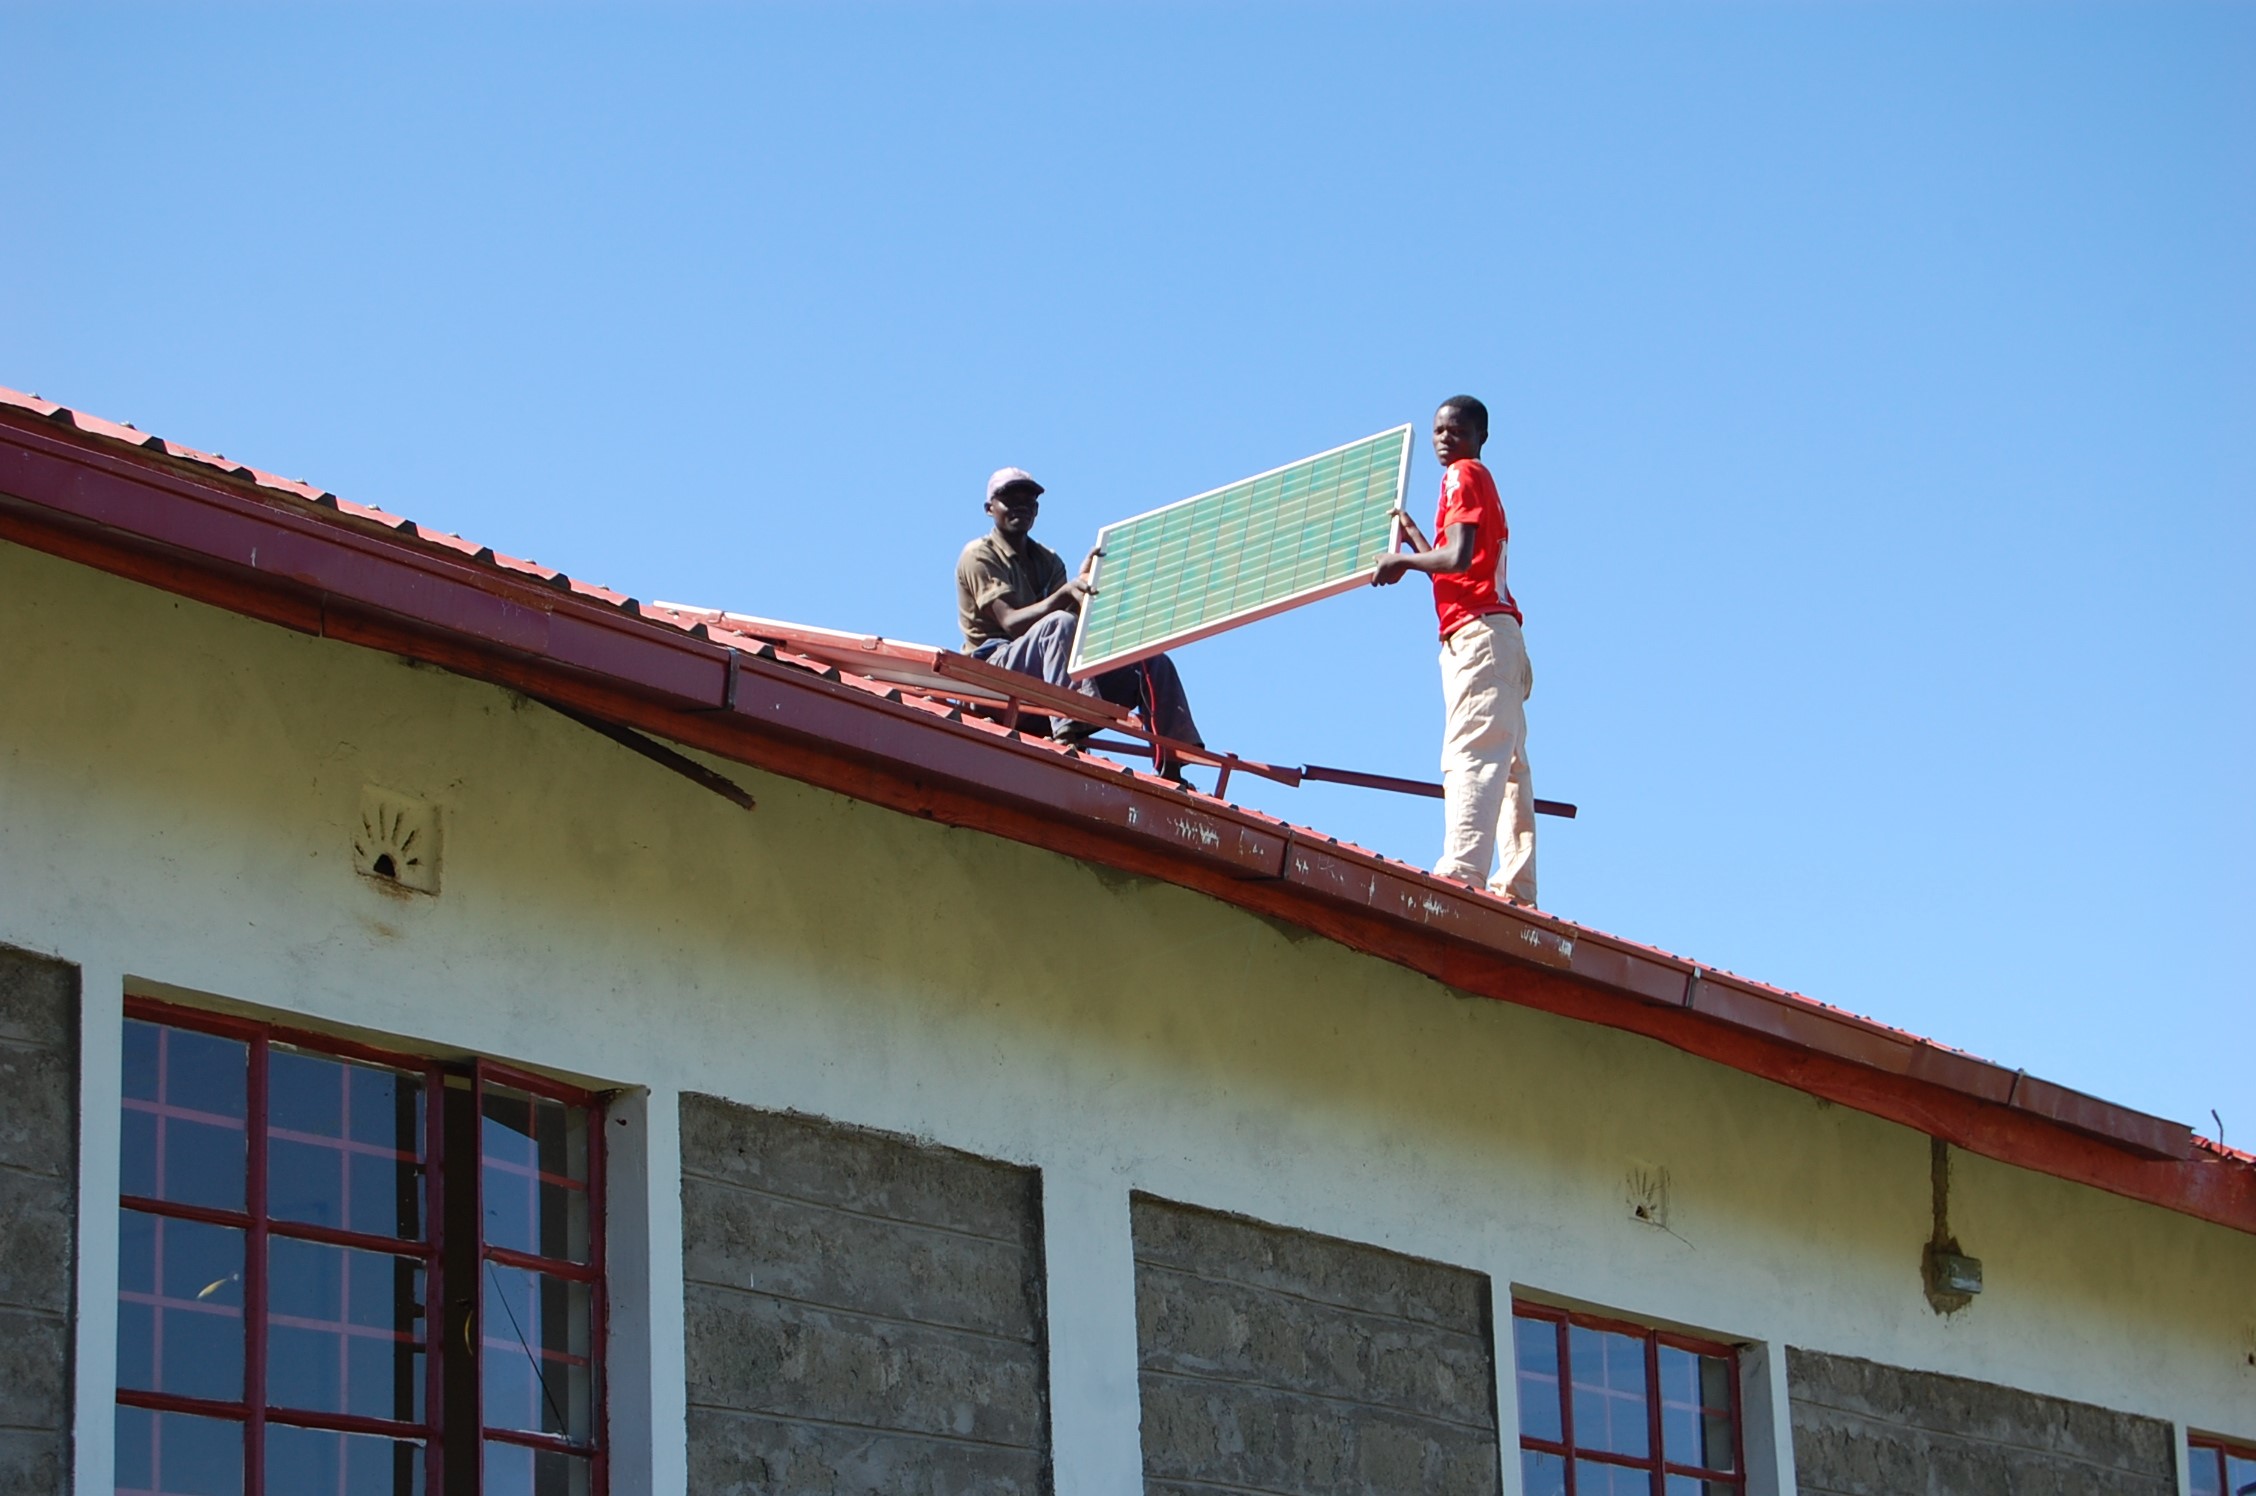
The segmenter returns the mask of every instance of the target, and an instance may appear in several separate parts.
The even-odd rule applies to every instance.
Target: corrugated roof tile
[[[64,408],[54,402],[45,400],[34,393],[22,392],[0,386],[0,404],[28,411],[42,418],[50,418]]]
[[[415,532],[419,538],[444,547],[475,559],[482,559],[487,549],[456,534],[419,526]]]
[[[137,447],[145,445],[151,440],[147,435],[125,424],[109,421],[82,411],[69,411],[69,416],[72,424],[79,430],[87,434],[120,441]]]

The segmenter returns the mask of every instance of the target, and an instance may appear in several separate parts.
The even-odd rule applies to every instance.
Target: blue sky
[[[634,593],[949,643],[952,569],[991,467],[1025,465],[1050,486],[1038,535],[1074,555],[1099,524],[1409,419],[1461,388],[1487,398],[1536,676],[1530,739],[1539,792],[1585,808],[1541,829],[1544,902],[1561,914],[1845,1005],[2080,1088],[2256,1142],[2247,945],[2256,826],[2256,520],[2256,9],[2229,5],[783,6],[34,6],[0,0],[0,381],[277,470]],[[1417,582],[1339,599],[1189,648],[1179,658],[1210,741],[1256,757],[1432,775],[1440,720],[1429,602]],[[1253,804],[1421,863],[1438,850],[1438,807],[1365,791],[1252,791]],[[1412,505],[1428,510],[1437,471],[1421,452]]]

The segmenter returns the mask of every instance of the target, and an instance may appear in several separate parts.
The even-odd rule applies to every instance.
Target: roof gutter
[[[1972,1152],[2256,1234],[2256,1166],[2196,1148],[2186,1127],[2061,1088],[1802,998],[1498,901],[1283,823],[844,682],[642,617],[634,602],[256,472],[55,407],[29,408],[0,402],[0,537],[283,627],[419,659],[730,759],[887,807],[1175,883],[1316,932],[1471,993],[1628,1031],[1938,1137]]]

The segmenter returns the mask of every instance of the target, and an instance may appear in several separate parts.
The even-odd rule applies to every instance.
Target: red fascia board
[[[1586,935],[1575,940],[1569,970],[1580,979],[1633,994],[1647,1002],[1671,1006],[1684,1006],[1700,975],[1697,968],[1685,963],[1657,958],[1648,952],[1602,937]]]
[[[1284,869],[1285,882],[1319,897],[1423,928],[1482,948],[1506,952],[1543,967],[1569,969],[1576,943],[1550,920],[1515,913],[1489,899],[1454,893],[1430,879],[1409,875],[1373,854],[1302,834],[1294,834]]]
[[[2014,1087],[2008,1104],[2013,1108],[2081,1132],[2105,1138],[2154,1157],[2178,1159],[2194,1157],[2191,1134],[2184,1126],[2122,1107],[2023,1073]]]
[[[1892,1074],[1908,1074],[1916,1039],[1809,1004],[1796,1002],[1760,988],[1719,974],[1704,974],[1691,996],[1690,1010],[1752,1031],[1767,1034],[1793,1044],[1816,1048]]]
[[[1956,1050],[1927,1041],[1920,1041],[1913,1049],[1903,1073],[1910,1077],[1965,1094],[1996,1105],[2007,1105],[2011,1100],[2015,1076],[2001,1067]]]
[[[2188,1128],[1999,1067],[1848,1013],[1825,1009],[1721,974],[1703,973],[1688,1006],[1741,1027],[1835,1055],[1886,1073],[1943,1086],[1981,1100],[2026,1112],[2149,1158],[2182,1160],[2193,1156]]]
[[[86,459],[45,517],[26,513],[59,497],[35,495],[6,519],[10,537],[258,617],[446,665],[466,674],[541,693],[719,754],[879,803],[1179,883],[1314,930],[1474,992],[1628,1030],[1939,1135],[1975,1151],[2256,1232],[2256,1169],[2210,1160],[2153,1163],[2167,1175],[2127,1173],[2126,1149],[2181,1160],[2190,1140],[2183,1128],[2023,1079],[2003,1106],[1994,1097],[1998,1068],[1827,1008],[1646,954],[1643,949],[1442,885],[1407,868],[1228,807],[1199,805],[1177,792],[741,654],[736,707],[720,707],[722,651],[667,627],[593,616],[598,605],[457,558],[423,556],[389,535],[361,536],[322,515],[334,538],[372,540],[425,582],[370,588],[371,600],[423,605],[393,616],[356,598],[274,595],[338,575],[333,557],[289,577],[258,566],[265,555],[222,526],[226,546],[205,550],[190,526],[126,535],[74,521],[94,473],[118,483],[168,487],[169,473],[68,448],[44,456]],[[453,610],[428,607],[433,575],[449,584],[534,594],[506,601],[610,639],[609,661],[591,661],[584,647],[549,655],[446,622]],[[42,431],[0,430],[0,487],[42,470],[17,460],[55,440]],[[710,686],[690,711],[670,705],[698,692],[650,687],[663,655],[687,654]],[[297,515],[268,502],[249,505],[302,542]],[[93,513],[135,519],[143,510],[113,497]],[[246,501],[233,491],[193,485],[200,501]]]

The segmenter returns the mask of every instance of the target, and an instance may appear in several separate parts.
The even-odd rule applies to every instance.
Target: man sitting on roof
[[[994,522],[994,530],[970,542],[960,555],[956,575],[959,617],[967,652],[974,657],[1136,711],[1155,735],[1193,746],[1203,746],[1175,667],[1164,654],[1075,683],[1068,672],[1081,600],[1093,592],[1087,576],[1097,553],[1092,551],[1077,576],[1069,578],[1060,556],[1030,537],[1044,488],[1022,469],[1005,467],[989,477],[984,509]],[[1053,725],[1054,736],[1069,743],[1084,740],[1095,730],[1087,724],[1061,719]],[[1168,759],[1161,770],[1179,779],[1179,772]]]

